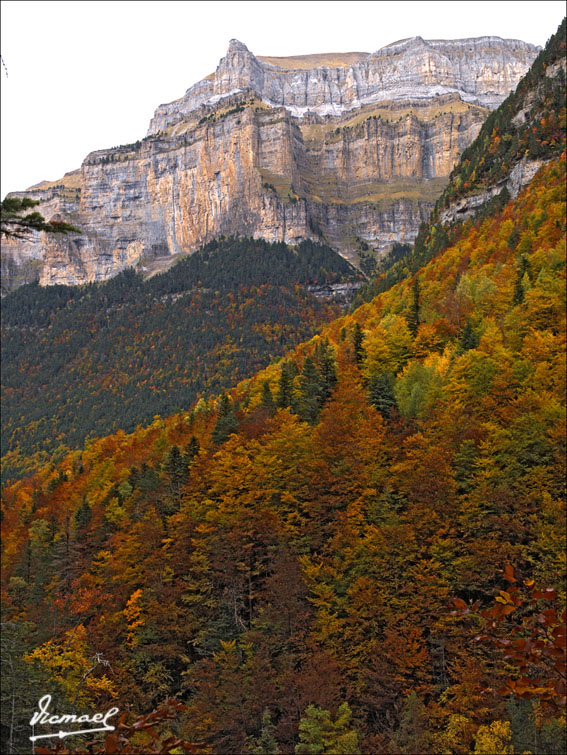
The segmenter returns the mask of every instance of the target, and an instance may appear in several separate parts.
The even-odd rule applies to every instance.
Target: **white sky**
[[[565,6],[563,0],[476,1],[412,2],[408,0],[351,2],[341,0],[237,2],[209,1],[64,1],[4,0],[1,4],[1,51],[9,76],[1,70],[1,197],[44,180],[55,180],[78,167],[89,152],[143,139],[155,107],[181,97],[189,86],[215,70],[232,37],[241,40],[254,54],[279,56],[325,52],[373,51],[396,40],[418,35],[426,39],[448,39],[492,35],[544,45],[563,19]]]

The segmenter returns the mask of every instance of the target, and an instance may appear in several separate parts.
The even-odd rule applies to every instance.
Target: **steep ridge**
[[[438,251],[431,235],[428,262],[415,275],[323,329],[321,334],[220,398],[137,430],[103,438],[3,491],[4,592],[13,672],[6,695],[18,690],[17,720],[27,721],[39,687],[46,684],[67,705],[96,651],[113,666],[112,679],[101,666],[82,689],[83,708],[133,705],[144,713],[172,694],[185,703],[178,731],[205,752],[305,751],[370,752],[560,752],[565,744],[564,624],[557,604],[564,600],[565,363],[565,136],[559,157],[551,144],[541,146],[546,162],[519,195],[460,225],[450,245]],[[164,726],[155,731],[152,749],[158,750],[171,730]]]
[[[516,84],[537,54],[537,48],[520,42],[490,38],[427,43],[419,38],[388,47],[353,63],[329,67],[327,61],[315,68],[286,69],[262,62],[234,40],[213,77],[198,83],[180,100],[157,109],[147,137],[133,144],[89,154],[80,169],[55,182],[39,184],[20,194],[40,200],[42,213],[49,219],[60,216],[69,220],[84,233],[59,239],[37,233],[29,242],[9,241],[2,244],[2,291],[36,279],[41,285],[76,284],[107,279],[130,265],[192,252],[219,235],[238,235],[296,244],[303,239],[323,241],[356,264],[361,248],[369,247],[379,258],[396,242],[411,242],[431,211],[463,149],[470,145],[490,111]]]

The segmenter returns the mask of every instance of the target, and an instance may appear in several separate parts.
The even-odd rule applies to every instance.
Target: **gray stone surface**
[[[272,106],[282,106],[298,118],[308,112],[338,116],[349,110],[386,100],[403,100],[409,98],[429,98],[455,91],[465,101],[494,109],[499,105],[529,68],[540,48],[525,42],[491,37],[456,40],[424,40],[419,36],[386,46],[349,66],[326,65],[315,68],[294,68],[293,58],[288,69],[263,62],[257,58],[239,40],[231,40],[226,56],[222,58],[213,77],[200,81],[189,89],[180,100],[157,107],[147,134],[156,133],[203,105],[215,104],[221,97],[247,89],[254,90],[263,101]]]

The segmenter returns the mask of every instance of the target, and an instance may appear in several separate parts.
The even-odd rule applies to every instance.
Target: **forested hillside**
[[[295,252],[285,245],[247,239],[216,240],[168,271],[145,281],[131,269],[104,283],[79,287],[26,285],[5,297],[2,306],[2,454],[4,458],[3,480],[31,468],[58,451],[81,446],[86,437],[103,436],[120,428],[127,431],[151,421],[156,414],[167,415],[191,405],[200,395],[211,395],[240,381],[305,339],[340,312],[339,306],[318,300],[306,290],[308,284],[332,283],[360,277],[348,262],[328,248],[304,241]]]
[[[40,683],[70,700],[95,651],[112,664],[112,674],[101,664],[80,689],[82,705],[101,708],[111,703],[145,712],[172,694],[187,704],[176,730],[206,753],[277,752],[309,752],[309,742],[346,742],[349,749],[313,749],[317,752],[560,752],[565,721],[557,715],[565,687],[553,665],[565,650],[555,606],[563,593],[564,399],[565,157],[544,168],[524,193],[495,216],[464,226],[460,239],[413,278],[335,322],[281,365],[272,365],[229,395],[134,432],[97,440],[4,491],[5,607],[11,626],[6,641],[14,669],[4,688],[17,693],[21,712],[33,706]],[[527,635],[516,626],[520,616],[542,615],[551,627],[539,646],[553,663],[537,666],[507,660],[495,642]],[[496,591],[506,610],[480,643],[481,615]],[[526,592],[535,584],[551,592],[532,592],[532,603],[523,604],[503,579],[506,573]],[[464,616],[451,613],[475,601],[480,605]],[[505,687],[516,681],[517,695],[509,696]]]

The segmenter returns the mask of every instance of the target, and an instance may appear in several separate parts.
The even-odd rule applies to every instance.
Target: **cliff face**
[[[133,145],[90,153],[79,170],[52,184],[42,183],[24,193],[43,202],[39,209],[48,220],[57,214],[83,230],[82,234],[56,238],[38,233],[30,242],[12,241],[2,244],[3,289],[8,290],[33,278],[45,285],[60,283],[73,284],[105,279],[132,265],[191,252],[216,236],[235,234],[295,243],[304,238],[325,241],[355,262],[363,240],[381,255],[395,241],[413,241],[420,223],[426,220],[462,150],[474,140],[489,111],[474,101],[489,103],[503,97],[527,68],[536,51],[531,45],[488,38],[453,42],[406,41],[370,55],[356,53],[337,57],[339,65],[310,68],[312,55],[292,60],[293,71],[256,58],[241,43],[232,42],[214,77],[194,85],[180,101],[158,108],[147,137]],[[476,50],[470,71],[465,61]]]
[[[426,40],[416,37],[389,45],[372,54],[354,53],[350,58],[338,55],[319,56],[317,75],[313,75],[310,56],[294,58],[257,58],[239,41],[231,40],[226,56],[220,62],[215,74],[191,87],[179,101],[158,107],[150,125],[149,134],[156,133],[200,106],[213,104],[223,96],[247,89],[253,89],[269,106],[283,106],[298,117],[309,111],[322,115],[340,115],[349,110],[387,100],[398,101],[416,97],[427,98],[456,91],[464,101],[493,108],[501,102],[530,66],[537,53],[537,47],[520,41],[489,37],[448,41],[440,40]]]

